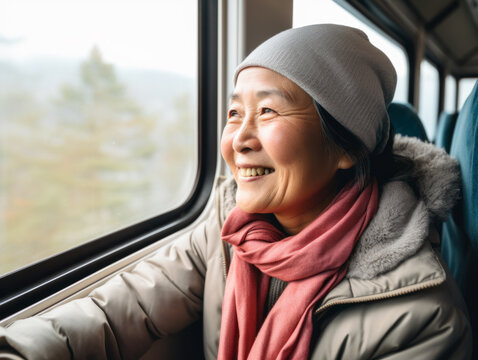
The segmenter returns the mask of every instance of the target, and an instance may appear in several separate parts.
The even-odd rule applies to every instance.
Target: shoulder
[[[402,296],[373,302],[345,305],[324,314],[318,326],[321,333],[312,349],[313,359],[355,358],[359,359],[388,358],[433,359],[453,358],[466,359],[470,358],[471,342],[469,325],[463,309],[452,298],[446,282],[439,286]]]
[[[315,327],[320,335],[316,337],[312,352],[312,359],[332,359],[336,357],[368,359],[373,358],[415,358],[431,359],[452,358],[469,359],[471,348],[470,328],[465,307],[454,282],[441,258],[427,240],[416,254],[409,257],[393,269],[370,279],[347,277],[329,293],[321,304],[316,313]]]
[[[340,284],[342,289],[335,289],[323,311],[317,313],[315,325],[320,336],[316,337],[311,349],[312,359],[354,358],[367,359],[380,357],[386,359],[390,358],[431,359],[453,358],[466,359],[470,358],[471,347],[470,328],[465,308],[453,280],[444,268],[442,273],[422,269],[438,266],[431,249],[424,250],[400,267],[414,266],[415,270],[406,272],[400,269],[371,280],[349,279]]]

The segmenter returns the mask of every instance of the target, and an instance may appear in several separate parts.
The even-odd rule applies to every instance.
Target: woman
[[[0,329],[0,355],[16,359],[13,352],[27,358],[69,358],[137,358],[158,338],[176,332],[202,317],[204,324],[204,351],[207,359],[406,359],[467,359],[471,357],[470,327],[460,297],[432,245],[436,243],[436,226],[451,208],[458,194],[458,166],[445,153],[417,140],[393,137],[386,109],[393,96],[396,79],[395,71],[387,57],[370,44],[365,34],[356,29],[328,24],[288,30],[266,41],[247,57],[237,70],[221,146],[222,153],[234,176],[218,188],[214,213],[191,233],[163,248],[152,258],[141,263],[131,272],[120,274],[85,298],[68,303],[41,316],[17,322],[7,329]]]

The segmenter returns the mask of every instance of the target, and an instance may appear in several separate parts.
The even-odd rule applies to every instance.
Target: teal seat
[[[459,114],[451,143],[450,155],[459,160],[462,177],[462,198],[444,224],[442,231],[442,254],[458,284],[461,289],[469,310],[473,332],[474,352],[478,352],[478,283],[477,279],[478,273],[478,82],[477,82]]]
[[[416,137],[424,141],[428,141],[427,135],[424,127],[416,111],[410,104],[393,102],[388,106],[388,112],[390,119],[395,131],[395,133],[411,137]]]
[[[443,112],[440,117],[437,130],[435,141],[436,146],[440,147],[444,149],[449,153],[453,136],[454,129],[456,124],[457,116],[458,118],[458,113],[449,113]]]

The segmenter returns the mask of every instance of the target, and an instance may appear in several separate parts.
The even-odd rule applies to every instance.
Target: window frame
[[[218,89],[217,85],[218,25],[218,1],[198,0],[198,162],[198,166],[195,184],[188,199],[175,209],[59,253],[30,265],[15,270],[0,277],[0,320],[8,317],[21,310],[38,302],[129,255],[168,236],[192,223],[202,212],[210,196],[215,178],[217,162],[217,101]]]
[[[435,109],[436,113],[434,124],[434,132],[432,137],[427,131],[427,136],[429,136],[430,141],[434,141],[436,134],[438,124],[438,120],[440,115],[443,104],[441,99],[443,98],[443,71],[429,58],[424,56],[421,61],[420,66],[422,67],[424,63],[428,63],[430,67],[436,71],[437,79],[437,86],[436,90],[437,92],[436,96],[434,100],[436,100],[436,105]],[[418,112],[421,121],[426,130],[427,130],[424,119],[425,117],[421,112],[423,103],[420,102],[425,98],[424,94],[426,93],[422,86],[423,74],[422,70],[424,69],[420,68],[420,77],[418,80],[420,84],[419,87]]]

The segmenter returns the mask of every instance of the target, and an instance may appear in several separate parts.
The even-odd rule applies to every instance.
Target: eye
[[[239,115],[237,111],[234,109],[230,109],[228,112],[228,118],[234,117]]]
[[[273,109],[265,107],[261,109],[261,114],[276,113]]]

